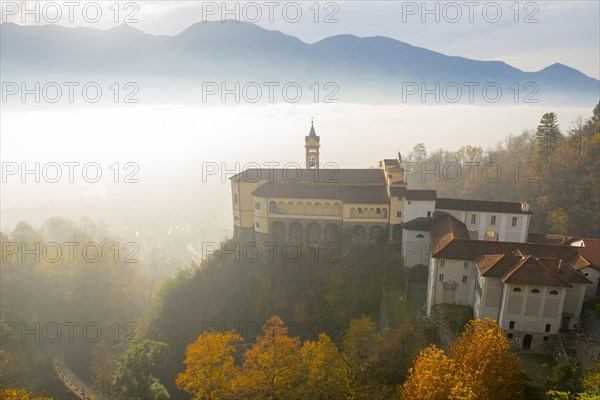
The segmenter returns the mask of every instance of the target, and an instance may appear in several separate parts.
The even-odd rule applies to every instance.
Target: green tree
[[[542,117],[536,131],[537,151],[543,160],[547,160],[555,149],[558,141],[561,136],[561,133],[557,121],[557,117],[555,113],[551,112],[552,113],[545,113]]]
[[[114,384],[119,396],[129,399],[149,400],[148,399],[156,400],[169,399],[169,395],[167,389],[152,374],[152,370],[159,361],[161,361],[168,347],[166,343],[147,340],[142,341],[131,344],[120,358],[118,364],[114,379]]]

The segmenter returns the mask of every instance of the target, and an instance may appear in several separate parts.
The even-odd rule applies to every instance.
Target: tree
[[[519,365],[518,355],[509,353],[510,345],[494,320],[486,319],[469,321],[463,333],[451,348],[452,357],[448,357],[443,351],[434,346],[429,347],[420,353],[402,389],[405,397],[412,399],[476,399],[480,400],[503,399],[522,399],[524,395],[524,374]]]
[[[226,398],[232,396],[234,392],[232,382],[239,369],[235,364],[234,352],[235,344],[244,340],[241,336],[232,332],[208,332],[199,336],[197,340],[187,347],[185,360],[186,370],[178,375],[176,381],[177,387],[193,395],[193,399],[203,399],[210,400]]]
[[[293,398],[301,375],[300,363],[301,359],[299,351],[300,345],[300,338],[287,336],[287,329],[280,317],[274,316],[267,320],[263,326],[262,335],[258,337],[255,344],[245,354],[245,359],[242,372],[233,383],[240,392],[238,397],[249,399],[276,399]]]
[[[427,153],[426,146],[422,143],[418,143],[413,147],[412,156],[414,157],[414,161],[418,163],[422,162],[423,161],[427,158]]]
[[[349,368],[349,372],[352,382],[356,383],[366,378],[366,371],[369,360],[376,350],[376,345],[381,341],[381,336],[377,333],[375,322],[368,317],[363,316],[362,318],[351,321],[350,325],[343,340],[343,348],[346,361]]]
[[[600,399],[600,359],[594,368],[588,371],[581,381],[581,384],[586,394],[590,396],[590,397],[594,396],[598,396]]]
[[[327,399],[331,400],[340,399],[347,399],[350,392],[350,383],[348,377],[345,363],[339,351],[335,345],[326,334],[321,333],[316,341],[305,341],[300,351],[302,362],[302,382],[295,398],[308,400],[321,399]]]
[[[547,160],[554,150],[561,135],[557,121],[556,113],[545,113],[542,117],[536,131],[537,150],[542,159]]]
[[[419,332],[413,329],[411,324],[406,324],[401,328],[390,330],[386,330],[383,340],[378,346],[369,363],[368,368],[368,375],[370,380],[393,386],[402,384],[407,379],[408,371],[412,364],[414,359],[418,354],[419,350],[423,348],[423,340]]]
[[[19,388],[2,388],[0,385],[0,400],[53,400],[53,398],[42,396],[44,395],[35,395],[23,389]]]
[[[124,398],[145,400],[150,399],[157,400],[168,399],[169,395],[166,388],[152,375],[151,370],[163,357],[168,347],[166,343],[147,340],[142,341],[131,344],[120,358],[114,378],[114,384],[119,396]]]
[[[350,382],[354,393],[354,399],[368,399],[372,400],[381,399],[389,399],[391,394],[387,392],[388,388],[372,379],[369,373],[377,350],[382,340],[381,336],[377,331],[375,322],[370,318],[363,316],[362,318],[351,321],[350,325],[343,340],[344,357],[347,365]]]
[[[522,399],[524,389],[524,373],[520,367],[518,355],[510,353],[510,345],[495,320],[487,318],[483,320],[473,320],[468,323],[460,338],[453,344],[451,352],[461,377],[468,387],[472,388],[478,399]],[[481,377],[493,377],[493,379],[481,379]]]
[[[420,352],[414,364],[414,367],[409,370],[409,376],[402,388],[403,395],[406,399],[417,400],[445,400],[450,398],[450,394],[455,383],[456,367],[450,358],[440,349],[433,344]]]

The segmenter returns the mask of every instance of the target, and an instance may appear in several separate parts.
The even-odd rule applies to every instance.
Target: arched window
[[[512,289],[512,292],[517,293],[521,293],[522,291],[523,290],[519,287],[516,287]]]
[[[269,213],[273,213],[276,214],[277,212],[277,203],[275,201],[271,201],[269,204]]]
[[[418,234],[417,233],[416,238],[424,238],[424,235],[422,234]]]
[[[553,289],[552,291],[551,289],[548,293],[548,295],[553,296],[558,296],[559,292],[558,294],[558,291]]]
[[[530,293],[533,294],[540,294],[540,290],[538,288],[534,288],[532,289],[531,289]]]

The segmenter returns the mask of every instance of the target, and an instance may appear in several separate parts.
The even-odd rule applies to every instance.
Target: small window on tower
[[[402,212],[401,211],[397,211],[397,218],[401,218],[402,216]]]

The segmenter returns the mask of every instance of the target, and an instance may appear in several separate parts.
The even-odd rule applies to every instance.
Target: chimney
[[[521,208],[523,212],[529,212],[529,205],[527,201],[523,201],[522,203],[521,201]]]

